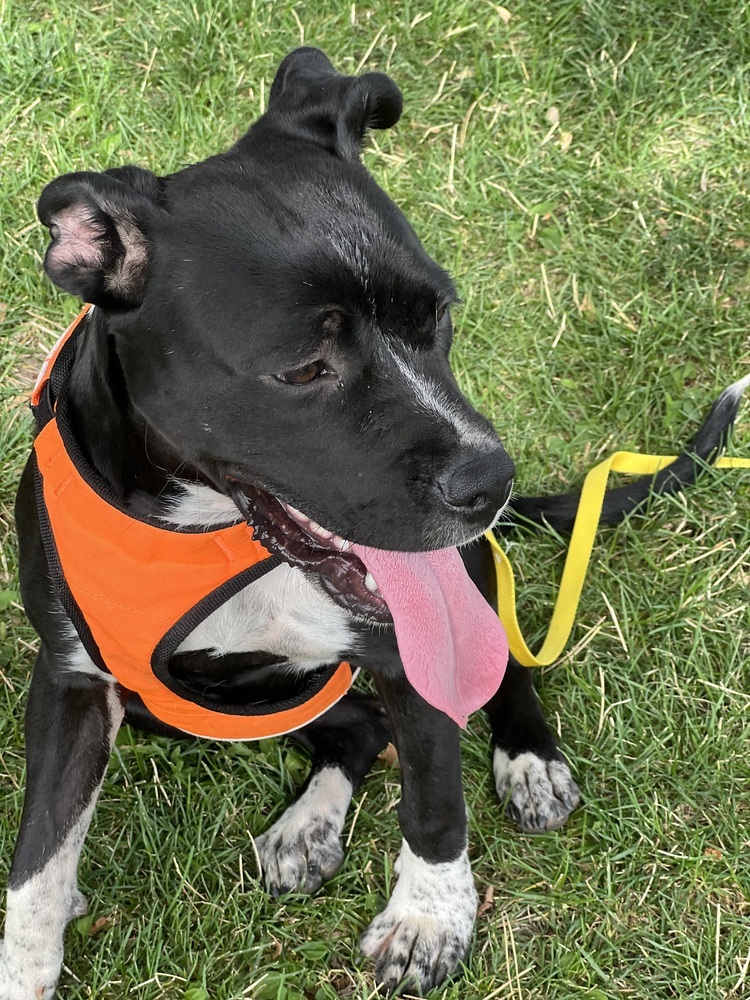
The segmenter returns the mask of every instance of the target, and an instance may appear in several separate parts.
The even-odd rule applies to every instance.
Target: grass
[[[233,0],[6,3],[0,7],[0,212],[5,230],[0,265],[2,620],[0,627],[0,872],[4,882],[21,809],[23,704],[36,641],[19,608],[10,507],[31,435],[23,398],[41,357],[76,307],[41,277],[44,237],[33,210],[42,185],[61,172],[137,162],[165,172],[226,147],[263,108],[276,63],[301,40],[323,47],[344,72],[370,67],[392,73],[406,95],[405,117],[393,132],[373,136],[365,159],[379,181],[410,216],[430,252],[454,273],[463,296],[454,361],[464,390],[495,422],[518,464],[522,491],[559,490],[614,447],[673,452],[721,388],[747,373],[750,362],[750,215],[747,208],[749,6],[735,0],[676,1],[534,0],[504,8],[482,0],[437,0],[427,5]],[[732,998],[750,994],[750,809],[748,805],[748,552],[750,548],[748,473],[707,473],[699,487],[601,535],[568,657],[538,678],[541,696],[570,756],[586,800],[563,832],[531,840],[515,832],[501,816],[490,785],[485,723],[476,717],[464,742],[473,863],[480,891],[495,896],[480,918],[466,976],[444,990],[448,999]],[[81,883],[92,899],[92,914],[69,929],[61,995],[70,998],[319,1000],[372,996],[372,974],[357,956],[356,939],[387,896],[397,845],[398,772],[381,762],[367,780],[350,819],[351,845],[344,870],[316,898],[273,903],[258,889],[250,835],[262,831],[304,776],[305,760],[285,742],[227,746],[152,739],[122,731],[81,865]],[[521,615],[528,637],[541,639],[561,560],[557,540],[520,538],[512,552],[523,584]],[[746,414],[735,447],[747,454]]]

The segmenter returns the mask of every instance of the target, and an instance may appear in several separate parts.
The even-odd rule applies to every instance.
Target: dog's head
[[[271,89],[268,110],[231,150],[165,178],[134,167],[61,176],[44,190],[38,211],[52,238],[44,266],[53,282],[100,307],[113,334],[131,406],[186,461],[219,490],[231,493],[251,517],[301,521],[300,510],[326,533],[385,549],[420,550],[452,546],[472,539],[488,527],[508,498],[514,468],[490,424],[471,407],[457,386],[448,361],[452,333],[450,307],[457,297],[449,276],[427,256],[409,223],[361,165],[360,152],[366,129],[392,127],[401,113],[401,93],[388,77],[372,72],[357,78],[340,76],[320,51],[304,47],[282,62]]]

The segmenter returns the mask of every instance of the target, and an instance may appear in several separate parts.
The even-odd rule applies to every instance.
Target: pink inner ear
[[[48,252],[47,262],[55,269],[77,268],[94,271],[101,268],[103,264],[102,246],[101,241],[105,233],[105,227],[97,217],[96,209],[83,203],[76,203],[55,214],[50,220],[50,230],[53,240]]]

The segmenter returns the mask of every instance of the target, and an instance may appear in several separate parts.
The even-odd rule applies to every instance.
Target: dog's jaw
[[[356,616],[382,624],[390,624],[392,620],[386,602],[360,559],[350,550],[352,543],[333,532],[325,529],[301,512],[266,490],[228,479],[228,484],[232,498],[243,517],[252,528],[254,537],[290,565],[317,575],[323,588],[335,603]]]

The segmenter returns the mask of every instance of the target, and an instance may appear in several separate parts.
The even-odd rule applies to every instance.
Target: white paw
[[[345,816],[352,795],[352,785],[339,769],[331,767],[323,769],[314,776],[302,796],[288,808],[276,823],[255,841],[267,889],[273,897],[292,891],[314,892],[342,866],[344,855],[341,840]]]
[[[383,984],[389,996],[406,989],[425,992],[440,984],[455,970],[469,948],[478,904],[478,899],[466,850],[454,861],[431,864],[415,855],[404,839],[401,852],[395,867],[399,877],[387,906],[372,922],[361,938],[360,946],[365,955],[375,960],[377,981]]]
[[[572,777],[567,763],[561,760],[545,760],[532,752],[524,752],[512,758],[497,746],[494,751],[493,768],[497,793],[502,803],[507,801],[506,813],[524,832],[535,833],[556,829],[564,824],[570,814],[580,802],[580,792]]]
[[[53,978],[49,978],[43,974],[39,976],[30,976],[27,971],[19,968],[11,969],[8,964],[4,940],[0,940],[0,1000],[53,1000],[57,983],[58,973],[50,974]]]

